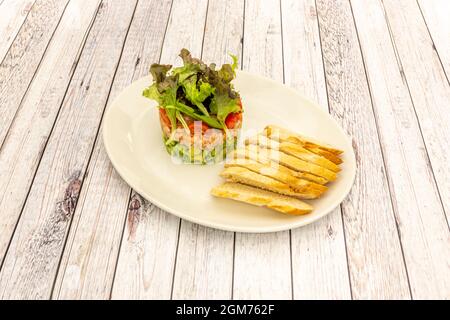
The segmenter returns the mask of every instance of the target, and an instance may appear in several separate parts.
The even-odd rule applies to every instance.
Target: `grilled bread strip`
[[[220,174],[223,178],[227,179],[227,181],[240,183],[256,187],[263,189],[281,194],[299,198],[304,199],[309,199],[311,195],[301,193],[296,191],[287,184],[274,179],[254,172],[245,168],[241,167],[228,167],[223,170]]]
[[[337,149],[333,148],[330,146],[316,142],[313,139],[304,137],[282,128],[275,126],[267,126],[264,131],[264,134],[268,136],[272,139],[277,140],[284,142],[289,142],[301,145],[304,148],[312,152],[322,156],[326,158],[336,164],[340,164],[343,162],[339,155],[344,151]]]
[[[339,172],[340,168],[336,164],[324,157],[316,154],[302,147],[301,145],[289,142],[280,142],[273,140],[268,137],[261,134],[256,136],[246,139],[245,144],[248,145],[250,144],[281,151],[285,153],[305,161],[316,164],[320,166],[330,170],[334,172]]]
[[[256,152],[250,148],[240,149],[234,151],[231,155],[230,159],[249,159],[265,165],[269,165],[273,168],[277,168],[277,169],[297,178],[306,180],[322,185],[327,184],[328,180],[322,177],[317,176],[306,172],[301,172],[293,170],[287,167],[282,165],[278,162],[273,161],[266,155],[266,151],[261,154]]]
[[[246,146],[246,148],[255,152],[262,156],[267,157],[271,160],[279,163],[289,168],[297,171],[310,173],[324,178],[330,181],[334,181],[338,175],[332,171],[317,165],[297,158],[280,151],[272,149],[268,149],[262,148],[258,146],[252,145]]]
[[[307,180],[300,179],[294,176],[287,172],[285,172],[276,167],[273,167],[269,164],[262,164],[250,159],[237,159],[233,161],[225,163],[225,168],[234,167],[240,167],[245,168],[254,172],[274,179],[287,184],[298,193],[302,194],[302,198],[307,199],[313,199],[317,198],[323,194],[328,188],[324,186]]]
[[[227,182],[215,187],[211,190],[211,194],[217,197],[227,198],[247,203],[258,206],[264,206],[280,212],[295,215],[299,215],[311,212],[313,208],[309,205],[297,199],[252,187],[236,183]]]
[[[332,162],[337,165],[343,163],[343,160],[337,155],[322,149],[318,147],[312,146],[304,146],[304,148],[311,152],[312,152],[323,157],[324,157]]]
[[[301,172],[293,170],[283,166],[285,168],[289,170],[291,170],[293,176],[298,177],[296,178],[308,180],[312,182],[314,182],[318,184],[323,185],[327,184],[329,182],[325,178],[317,176],[316,175],[305,172]]]
[[[303,148],[320,156],[322,156],[329,160],[337,165],[341,164],[343,162],[339,155],[337,155],[328,151],[312,145],[307,145],[297,144],[299,145],[303,147]],[[281,140],[281,137],[273,134],[271,135],[270,136],[267,130],[263,132],[265,133],[263,134],[267,135],[272,139],[281,141],[295,143],[289,140]]]
[[[327,151],[334,154],[339,155],[343,153],[343,151],[335,148],[327,144],[318,141],[312,138],[303,136],[287,129],[274,125],[269,125],[264,129],[268,136],[279,136],[280,141],[287,141],[307,146],[314,146]]]

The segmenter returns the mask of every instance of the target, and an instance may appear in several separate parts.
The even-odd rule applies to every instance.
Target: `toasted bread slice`
[[[308,213],[312,211],[312,206],[297,199],[252,187],[236,183],[227,182],[215,187],[211,190],[211,194],[217,197],[227,198],[247,203],[258,206],[264,206],[286,214],[299,215]]]
[[[223,178],[227,179],[227,181],[240,183],[256,187],[263,189],[281,194],[300,198],[305,199],[305,195],[301,193],[296,191],[287,184],[274,179],[254,172],[245,168],[241,167],[228,167],[223,170],[220,174]]]
[[[340,156],[322,149],[318,147],[312,146],[304,146],[304,148],[316,154],[324,157],[332,162],[337,165],[343,163],[343,160],[339,157]]]
[[[300,146],[300,145],[289,142],[282,142],[280,145],[280,150],[288,154],[309,162],[314,163],[320,166],[337,173],[341,171],[341,170],[337,163],[330,160],[323,155],[317,154]],[[335,157],[342,163],[342,160],[338,156],[332,155]]]
[[[258,153],[258,157],[263,157],[268,158],[273,161],[280,163],[280,164],[296,171],[310,173],[324,178],[330,181],[334,181],[338,175],[332,171],[317,165],[297,158],[280,151],[273,149],[267,149],[254,145],[249,145],[245,148],[251,151]]]
[[[274,136],[279,138],[276,140],[292,142],[299,144],[306,147],[311,146],[317,147],[323,150],[325,150],[336,155],[339,155],[343,153],[343,151],[339,149],[333,147],[329,145],[318,141],[312,138],[303,136],[299,134],[284,128],[274,125],[270,125],[265,127],[265,134],[270,137]]]
[[[320,155],[314,153],[302,147],[301,145],[290,142],[280,142],[273,140],[266,136],[262,134],[246,139],[245,144],[249,145],[250,144],[281,151],[285,153],[300,159],[320,166],[330,170],[334,172],[339,172],[340,168],[336,164],[324,157]]]
[[[297,178],[307,180],[321,185],[325,185],[328,181],[327,179],[305,172],[301,172],[293,170],[283,165],[278,162],[273,161],[267,156],[267,152],[259,153],[251,148],[247,148],[243,149],[239,149],[232,152],[229,159],[233,160],[234,159],[250,159],[262,164],[266,165],[270,165],[270,167],[275,168]]]
[[[327,189],[327,187],[310,181],[298,178],[289,173],[279,169],[278,167],[273,167],[269,164],[262,164],[250,159],[236,159],[232,161],[225,163],[225,168],[234,167],[240,167],[245,168],[254,172],[274,179],[287,184],[288,185],[297,192],[301,194],[303,199],[314,199],[320,197]]]
[[[316,176],[316,175],[305,172],[301,172],[290,169],[286,167],[284,167],[292,171],[294,176],[300,179],[304,179],[309,181],[314,182],[318,184],[323,185],[327,184],[329,181],[326,179],[322,177]]]

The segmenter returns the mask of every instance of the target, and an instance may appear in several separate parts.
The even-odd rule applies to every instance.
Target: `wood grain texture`
[[[373,104],[379,130],[391,192],[395,204],[394,208],[402,242],[413,298],[417,299],[430,298],[448,298],[448,288],[450,252],[448,245],[450,240],[446,220],[428,160],[420,130],[406,84],[402,78],[391,41],[382,6],[379,1],[371,1],[363,4],[357,1],[351,1],[372,96]],[[365,21],[372,21],[368,25]]]
[[[409,89],[422,132],[429,157],[447,217],[447,224],[450,219],[450,157],[448,152],[442,152],[450,149],[450,115],[448,108],[450,97],[450,87],[438,56],[422,18],[420,11],[416,3],[409,1],[398,0],[400,1],[384,1],[384,7],[402,70]]]
[[[450,2],[446,0],[418,0],[419,6],[436,50],[445,71],[448,79],[450,78],[450,28],[448,19],[450,15]]]
[[[0,115],[0,149],[7,134],[8,130],[19,107],[22,99],[40,63],[49,42],[58,24],[67,4],[68,0],[38,0],[29,12],[28,17],[6,55],[0,65]]]
[[[173,292],[172,299],[230,299],[232,295],[234,235],[232,232],[221,231],[188,222],[182,221],[177,256]]]
[[[4,256],[18,220],[44,149],[74,71],[73,67],[79,57],[86,33],[89,28],[96,6],[92,7],[83,17],[71,14],[78,5],[76,1],[66,12],[52,40],[28,90],[23,100],[7,135],[0,153],[0,224],[2,231],[0,235],[0,262],[3,261]],[[14,81],[9,85],[15,85]]]
[[[144,232],[144,236],[151,236],[148,230],[138,230],[133,227],[135,222],[146,218],[139,206],[141,198],[134,198],[130,205],[127,218],[127,208],[130,195],[130,189],[113,168],[105,151],[100,134],[96,141],[87,175],[80,198],[80,204],[77,209],[67,245],[68,249],[64,254],[52,298],[64,299],[77,298],[104,299],[110,297],[121,239],[126,217],[131,227],[124,235],[128,241],[134,243],[135,235]],[[168,18],[171,1],[162,2],[158,10],[154,10],[155,1],[138,2],[127,36],[120,61],[109,97],[109,101],[115,98],[121,90],[135,80],[148,72],[148,65],[159,58],[164,32]],[[127,285],[133,286],[134,282],[130,281],[131,277],[141,275],[135,270],[129,274]],[[119,281],[124,277],[121,273],[118,277],[118,285],[123,283]],[[150,208],[146,208],[146,213],[152,215]],[[73,270],[83,270],[74,274]],[[164,265],[165,260],[161,259],[160,263]],[[134,247],[139,248],[139,242]]]
[[[449,148],[450,56],[449,0],[266,0],[199,0],[95,0],[0,0],[0,299],[25,298],[52,299],[246,299],[346,299],[351,298],[450,299],[450,236],[448,219],[450,204]],[[183,221],[149,203],[131,189],[112,168],[99,134],[104,108],[129,84],[148,73],[148,66],[155,61],[180,64],[178,52],[184,46],[208,62],[228,62],[228,51],[242,56],[242,69],[271,77],[298,90],[330,111],[352,138],[359,171],[351,193],[341,206],[316,223],[292,231],[258,235],[226,232]]]
[[[234,284],[233,299],[292,299],[290,245],[290,235],[288,231],[268,234],[250,234],[236,233],[235,245]],[[280,6],[279,1],[272,0],[270,1],[246,1],[245,7],[243,62],[243,69],[263,75],[281,82],[283,81],[283,67]]]
[[[353,139],[353,145],[357,162],[357,173],[354,185],[349,195],[342,204],[352,295],[356,299],[410,298],[409,286],[392,207],[381,151],[362,59],[350,5],[347,1],[330,1],[319,0],[317,4],[322,47],[324,60],[330,108],[333,115]]]
[[[292,243],[292,266],[294,299],[347,299],[351,298],[341,211],[339,207],[327,216],[313,224],[300,228],[291,231]],[[284,66],[285,84],[297,89],[310,99],[316,102],[326,110],[328,110],[328,105],[316,9],[314,0],[306,0],[300,1],[290,0],[281,2],[282,13]]]
[[[129,207],[133,208],[133,201],[137,201],[135,206],[140,207],[139,216],[149,217],[145,219],[127,219],[125,230],[125,235],[136,230],[134,238],[124,236],[120,252],[115,283],[113,289],[112,298],[137,298],[141,299],[164,298],[170,298],[172,294],[173,280],[180,224],[180,219],[161,210],[156,208],[134,192]],[[174,0],[161,55],[160,63],[182,64],[178,56],[180,49],[184,47],[188,48],[194,56],[200,56],[202,50],[203,34],[205,24],[207,8],[207,1],[188,1]],[[137,275],[129,270],[141,270]],[[155,59],[147,64],[147,67],[151,62],[158,61]]]
[[[0,43],[0,61],[2,61],[16,36],[29,13],[35,1],[36,0],[10,0],[0,7],[0,39],[3,39]]]
[[[183,220],[181,223],[172,296],[175,299],[230,299],[232,295],[233,265],[234,233],[217,230],[205,227]],[[207,18],[203,43],[202,59],[207,63],[212,62],[219,64],[230,61],[229,53],[233,53],[241,58],[242,48],[244,1],[240,0],[227,1],[215,0],[209,0]]]
[[[406,84],[402,78],[391,41],[382,6],[379,1],[368,1],[364,3],[352,0],[352,5],[369,83],[383,151],[392,196],[406,262],[413,298],[418,299],[432,298],[439,299],[449,299],[450,277],[450,246],[450,236],[437,189],[428,160],[420,130]]]
[[[120,46],[110,45],[124,36],[128,25],[125,18],[120,23],[114,20],[114,28],[105,28],[103,17],[108,15],[108,2],[103,2],[99,7],[100,1],[87,1],[79,0],[70,3],[67,11],[69,20],[64,20],[61,25],[80,33],[79,37],[84,38],[86,29],[91,25],[98,11],[99,21],[93,25],[59,113],[37,171],[19,222],[6,256],[0,276],[0,291],[3,298],[34,298],[38,299],[50,297],[53,284],[66,238],[66,234],[73,216],[87,165],[107,96],[121,50]],[[66,33],[64,39],[70,41],[70,33]],[[98,37],[103,37],[105,42],[100,41]],[[124,7],[121,13],[126,14]]]
[[[179,219],[165,212],[147,201],[134,191],[129,206],[116,274],[111,299],[170,299],[171,295],[178,234]]]

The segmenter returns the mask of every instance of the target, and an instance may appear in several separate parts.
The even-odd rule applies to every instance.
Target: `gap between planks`
[[[130,293],[120,289],[122,284],[133,286],[134,280],[123,282],[124,278],[120,271],[122,266],[116,256],[126,254],[126,242],[122,235],[126,226],[123,215],[137,222],[147,219],[141,214],[144,208],[141,198],[134,194],[127,214],[127,204],[130,198],[130,189],[118,176],[114,171],[105,153],[101,139],[97,138],[94,148],[93,160],[89,163],[88,182],[83,189],[80,201],[85,205],[77,210],[78,223],[86,230],[82,233],[71,233],[70,241],[78,244],[71,252],[66,252],[62,266],[59,273],[57,286],[61,288],[61,293],[56,298],[82,297],[87,298],[116,298],[115,294],[116,290]],[[169,8],[171,2],[166,1],[159,11],[151,10],[156,3],[140,1],[138,6],[125,43],[125,48],[117,72],[110,95],[111,99],[117,95],[124,87],[140,76],[147,73],[147,66],[152,62],[157,59],[156,55],[160,55],[160,37],[166,27]],[[105,233],[111,234],[118,245],[108,248],[114,252],[115,260],[109,269],[104,265],[96,267],[104,275],[99,279],[94,266],[98,263],[102,264],[101,252],[97,250],[104,250],[102,238]],[[81,277],[73,277],[69,274],[65,275],[65,269],[77,267],[83,267],[81,263],[87,255],[93,254],[92,260],[86,266],[86,272]],[[108,229],[102,231],[96,230],[96,226],[89,226],[89,221],[93,219],[100,219],[99,228]],[[113,219],[122,223],[120,228],[112,228],[107,221]],[[90,246],[89,251],[80,251],[79,244]],[[135,229],[135,235],[147,234],[145,230]],[[83,289],[83,284],[86,280],[92,283],[89,288]],[[154,211],[154,216],[161,216],[156,208],[152,207],[148,209]],[[140,274],[135,267],[130,276]],[[97,234],[94,241],[90,244],[90,238]],[[146,42],[142,44],[141,38],[147,38]],[[109,183],[103,186],[105,178]],[[107,209],[108,215],[104,216]],[[165,23],[161,24],[163,18]],[[112,283],[114,276],[116,280]]]
[[[24,287],[21,288],[20,286],[15,287],[14,292],[7,293],[12,295],[15,294],[19,296],[25,296],[29,297],[30,296],[41,297],[46,295],[45,291],[47,286],[51,285],[52,283],[48,277],[52,277],[52,272],[53,271],[49,270],[44,273],[45,274],[40,274],[40,277],[38,277],[34,278],[31,282],[36,281],[41,281],[41,283],[43,288],[38,291],[34,291],[34,289],[33,289],[29,291],[26,287],[26,286],[31,284],[26,282],[25,280],[23,284]],[[89,9],[94,11],[92,16],[89,15],[90,11],[86,11],[85,14],[86,14],[83,18],[86,20],[90,20],[89,24],[88,25],[86,33],[83,32],[84,35],[82,41],[81,39],[82,47],[83,49],[85,45],[87,38],[87,34],[90,33],[91,27],[95,24],[95,20],[97,16],[98,10],[103,6],[100,1],[92,5]],[[40,268],[39,267],[39,259],[47,259],[44,257],[47,251],[51,249],[45,246],[39,249],[39,251],[40,257],[35,257],[33,256],[34,252],[26,252],[25,250],[25,254],[27,254],[29,259],[32,259],[33,263],[29,265],[30,269],[32,267]],[[43,240],[38,238],[40,237],[51,236],[51,237],[56,236],[57,238],[58,234],[52,235],[44,235],[46,234],[38,235],[33,233],[35,232],[30,230],[28,231],[33,232],[28,235],[35,237],[34,236],[38,237],[33,240],[39,241]],[[75,61],[76,61],[75,65],[71,70],[71,72],[75,70],[75,66],[79,66],[78,65],[78,62],[83,61],[79,59],[80,52],[83,51],[83,55],[87,51],[88,54],[90,52],[86,50],[82,50],[81,51],[77,53],[76,58],[77,57]],[[56,254],[55,258],[57,261],[52,260],[48,261],[48,264],[49,268],[55,263],[59,263],[59,259],[56,258],[57,257],[57,253],[59,249],[57,246],[55,249],[57,251],[53,253],[55,253]],[[54,139],[59,139],[60,136],[55,137],[55,136],[53,128],[57,128],[59,127],[52,127],[52,132],[48,140],[49,141],[56,140]],[[23,274],[20,274],[19,270],[15,270],[11,269],[10,271],[14,273],[15,276],[20,277],[24,277],[27,275]],[[68,82],[72,84],[70,86],[72,91],[73,87],[74,78],[71,78],[75,75],[77,75],[77,72],[74,72],[70,77],[70,81]],[[81,188],[81,183],[82,183],[81,179],[83,179],[83,175],[80,170],[80,176],[76,179],[79,179],[79,186],[76,188]],[[8,257],[11,257],[11,259],[15,259],[14,258],[10,256],[14,254],[9,249],[7,257],[5,259],[5,263],[7,262]],[[64,247],[65,243],[65,238],[64,234],[58,236],[62,236],[61,242],[61,246]],[[40,173],[43,166],[42,162],[39,164],[39,168],[36,172],[36,175]],[[60,119],[61,117],[58,112],[58,117],[56,122],[54,122],[54,126],[59,122],[63,121],[65,121]],[[48,153],[52,151],[47,148],[46,147],[45,153],[44,151],[43,157],[45,157]],[[71,219],[68,219],[67,224],[67,228],[70,228]],[[63,116],[67,117],[68,116],[67,112],[72,112],[68,110],[65,110],[65,115]],[[53,229],[51,229],[46,231],[44,230],[40,230],[43,232],[52,232]],[[26,229],[21,231],[25,232],[22,236],[27,236]],[[13,240],[19,236],[16,231],[16,233],[14,236]],[[46,222],[52,223],[51,222],[51,217],[47,217],[50,220]],[[1,273],[5,273],[5,268],[3,268]],[[78,89],[80,88],[76,88],[76,90],[84,90],[84,88]],[[65,97],[63,101],[67,102],[67,97]],[[30,198],[29,196],[26,203],[29,203]],[[15,243],[16,248],[17,246],[21,244]],[[22,216],[21,221],[26,217]],[[67,92],[67,88],[64,96],[66,96]],[[55,193],[58,193],[58,190],[55,190]],[[38,261],[34,261],[36,258]],[[36,210],[40,209],[38,207]],[[44,217],[41,219],[45,219]],[[57,129],[60,130],[61,128]],[[54,174],[53,172],[50,173]],[[58,242],[54,243],[57,244]],[[61,250],[60,255],[62,252]],[[89,49],[92,50],[92,48]],[[58,172],[58,170],[55,171]],[[50,256],[49,259],[51,259]],[[43,282],[44,282],[45,280],[45,284]],[[41,160],[43,159],[42,157]],[[49,245],[50,247],[50,242]]]
[[[15,40],[33,7],[36,0],[19,0],[17,1],[9,1],[2,6],[2,2],[0,2],[0,38],[2,41],[0,44],[0,60],[1,64],[7,53],[12,44]]]
[[[8,240],[8,243],[5,250],[4,246],[0,246],[0,257],[2,262],[4,262],[4,256],[6,255],[6,251],[8,250],[19,221],[22,215],[23,207],[27,199],[35,178],[35,174],[40,163],[43,153],[42,148],[38,153],[36,157],[33,161],[33,166],[29,164],[32,168],[31,179],[30,183],[26,185],[19,185],[18,189],[20,192],[14,192],[19,194],[20,199],[13,199],[13,203],[17,202],[18,206],[11,208],[12,207],[7,207],[8,199],[5,200],[5,195],[1,200],[2,211],[0,213],[7,210],[8,214],[6,217],[3,217],[3,222],[7,221],[6,226],[13,229],[11,235]],[[14,119],[15,120],[9,128],[8,133],[7,139],[4,140],[4,145],[8,142],[10,142],[11,147],[13,150],[6,149],[0,150],[2,153],[0,154],[2,163],[4,166],[4,160],[5,160],[3,156],[8,157],[5,154],[6,151],[11,152],[16,152],[14,143],[18,138],[10,138],[11,130],[18,120],[15,118],[20,115],[19,111],[20,112],[27,114],[23,109],[28,100],[26,99],[35,99],[29,104],[37,104],[36,97],[39,94],[43,94],[39,91],[42,89],[38,86],[41,85],[37,83],[38,89],[33,88],[36,84],[36,78],[41,74],[43,66],[42,65],[43,61],[49,60],[48,55],[51,53],[48,53],[49,48],[53,47],[52,43],[56,32],[59,30],[60,24],[63,18],[65,19],[69,19],[65,14],[67,6],[67,3],[66,3],[56,25],[55,29],[51,32],[51,36],[48,40],[48,42],[45,46],[45,50],[41,58],[39,58],[39,63],[37,67],[37,71],[32,73],[33,75],[29,85],[28,85],[26,94],[25,94],[20,103],[20,107],[17,112]],[[80,48],[84,46],[85,34],[82,39],[84,39],[80,42],[80,46],[77,51],[79,55]],[[62,97],[59,103],[58,101],[54,102],[60,105],[58,109],[57,107],[55,113],[58,114],[62,103]],[[67,76],[67,83],[69,83],[74,73],[70,72]],[[11,165],[15,166],[15,162],[21,162],[10,158]],[[52,131],[54,126],[54,121],[50,125],[50,132]],[[43,146],[44,150],[47,144],[48,139],[46,139]],[[38,90],[38,94],[35,92],[30,93],[29,90]],[[64,87],[60,89],[63,90],[65,95],[67,91]],[[43,84],[46,80],[44,75],[44,79],[40,79]],[[8,186],[12,178],[7,181],[7,186]],[[92,24],[92,19],[89,25],[87,31]],[[32,127],[35,128],[38,126],[34,123]],[[31,145],[31,143],[25,144],[27,147]],[[19,126],[19,132],[21,135],[21,130]],[[23,183],[22,178],[19,183]],[[5,187],[5,191],[10,188]],[[4,229],[2,234],[6,234]],[[50,68],[47,63],[47,69]],[[20,194],[21,193],[25,192],[25,195]],[[77,60],[75,56],[74,61]],[[11,176],[12,174],[10,171],[9,173]],[[30,134],[31,130],[27,133]],[[34,145],[30,147],[34,148]],[[14,212],[18,210],[18,213]],[[30,119],[26,119],[27,121]]]

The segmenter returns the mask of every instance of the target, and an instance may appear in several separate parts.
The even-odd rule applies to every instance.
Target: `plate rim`
[[[352,158],[354,165],[354,170],[350,173],[352,174],[351,181],[342,196],[336,201],[336,205],[328,210],[324,210],[321,214],[312,216],[308,219],[287,222],[274,227],[268,226],[261,227],[241,226],[232,226],[218,222],[212,222],[208,220],[187,215],[180,211],[171,208],[153,197],[136,185],[132,183],[122,171],[120,166],[116,165],[114,157],[109,145],[107,136],[108,118],[112,108],[117,100],[124,94],[125,90],[137,82],[149,77],[148,75],[135,80],[125,87],[120,92],[108,106],[105,111],[103,119],[102,136],[102,142],[108,157],[114,169],[127,184],[131,188],[144,198],[161,209],[175,216],[197,224],[216,229],[234,232],[251,233],[268,233],[284,231],[294,229],[308,225],[321,219],[333,211],[343,202],[350,192],[355,182],[357,168],[357,164],[354,149],[352,145],[352,140],[349,136],[334,118],[317,103],[306,97],[297,90],[285,84],[266,77],[261,75],[237,69],[237,73],[244,74],[251,77],[258,77],[274,85],[281,86],[285,89],[307,101],[315,108],[330,119],[343,134],[352,151],[348,156]],[[309,215],[302,215],[306,217]]]

